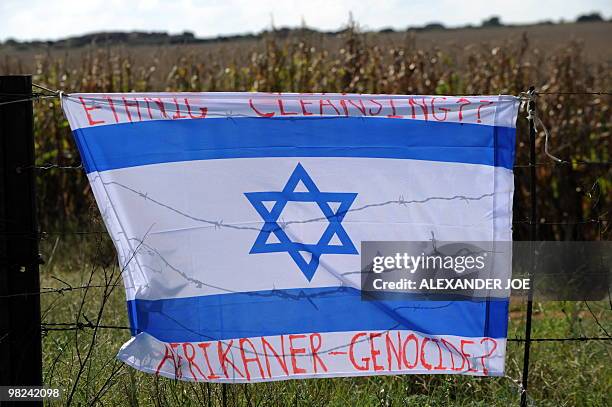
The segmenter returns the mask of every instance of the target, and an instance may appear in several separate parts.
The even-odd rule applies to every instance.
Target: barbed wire
[[[536,94],[539,95],[612,95],[612,92],[608,91],[583,92],[543,92],[537,91]]]
[[[530,338],[529,341],[532,342],[565,342],[570,341],[568,342],[577,341],[605,341],[612,340],[612,338],[608,337],[563,337],[559,338]],[[508,338],[507,341],[510,342],[516,342],[520,343],[522,342],[526,342],[526,338]]]
[[[32,169],[36,170],[45,171],[56,169],[67,170],[80,170],[84,169],[82,162],[77,165],[65,165],[53,163],[47,163],[47,164],[27,166],[23,167],[17,167],[16,170],[18,172],[25,170]]]
[[[87,285],[72,287],[47,288],[43,287],[40,291],[33,292],[17,293],[4,295],[0,295],[0,299],[4,299],[20,297],[32,296],[36,296],[46,294],[63,294],[67,292],[86,290],[92,288],[105,288],[123,286],[123,284],[113,284],[111,285]]]
[[[1,106],[18,103],[33,101],[36,101],[44,99],[56,98],[59,96],[51,95],[34,94],[27,97],[13,100],[4,101],[0,101],[0,106]]]
[[[97,325],[90,322],[51,322],[41,324],[41,329],[49,331],[69,331],[89,329],[106,329],[127,330],[131,330],[132,328],[128,326],[110,325]],[[580,337],[554,337],[530,338],[529,340],[533,342],[569,342],[576,341],[580,342],[591,341],[605,341],[612,340],[612,337],[608,336],[600,337],[595,336],[591,337],[585,336]],[[507,338],[507,342],[516,342],[518,343],[525,342],[526,338]]]
[[[109,233],[105,230],[79,230],[75,231],[41,231],[37,233],[35,232],[12,232],[0,231],[0,236],[15,236],[37,238],[44,239],[49,236],[60,236],[83,235],[102,235]],[[535,223],[539,225],[573,225],[596,224],[607,223],[612,221],[607,218],[589,218],[578,221],[540,221]],[[528,225],[533,223],[528,219],[521,220],[516,220],[512,221],[513,225],[523,224]]]
[[[566,222],[550,222],[544,221],[536,222],[535,224],[542,225],[576,225],[589,224],[591,223],[596,224],[608,222],[610,221],[607,219],[596,218],[587,219],[582,221]],[[533,224],[530,220],[519,220],[511,222],[513,224]]]
[[[570,158],[561,162],[556,161],[535,163],[536,164],[517,164],[512,167],[515,168],[526,168],[548,166],[555,167],[557,166],[584,165],[607,166],[612,165],[612,161],[589,161],[579,160],[574,158]]]
[[[61,322],[57,323],[47,323],[41,324],[41,329],[44,331],[70,331],[88,329],[107,329],[126,330],[130,330],[131,328],[126,326],[108,325],[102,325],[104,324],[97,325],[90,322],[69,322]]]
[[[69,96],[69,94],[58,90],[52,90],[41,85],[32,83],[32,86],[44,90],[49,93],[32,92],[28,94],[10,93],[0,93],[0,98],[6,98],[17,97],[18,99],[0,102],[0,106],[16,103],[34,101],[52,98],[60,98],[62,94]],[[608,91],[597,91],[593,92],[535,92],[539,96],[577,96],[581,95],[586,96],[586,95],[597,96],[607,96],[612,95],[612,92]],[[474,93],[458,95],[459,96],[480,96],[489,92],[482,92],[480,93]]]
[[[612,161],[586,161],[574,158],[570,158],[566,161],[560,162],[543,162],[532,164],[516,164],[512,167],[516,169],[526,168],[548,166],[554,167],[559,166],[568,165],[587,166],[585,165],[606,166],[612,166]],[[66,165],[55,163],[45,163],[47,164],[36,165],[16,168],[17,172],[31,169],[41,171],[46,171],[58,169],[65,170],[83,170],[84,168],[82,163],[75,165]]]

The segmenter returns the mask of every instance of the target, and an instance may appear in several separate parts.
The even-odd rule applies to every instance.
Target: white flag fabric
[[[141,371],[192,381],[249,382],[300,378],[417,373],[503,375],[507,332],[508,300],[418,301],[362,301],[360,293],[360,246],[362,241],[427,241],[434,234],[439,241],[511,241],[515,133],[518,99],[512,96],[428,96],[331,94],[191,93],[133,93],[125,94],[71,94],[62,101],[102,216],[115,244],[124,280],[132,338],[119,350],[118,358]]]

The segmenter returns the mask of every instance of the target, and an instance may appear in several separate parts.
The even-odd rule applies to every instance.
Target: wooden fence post
[[[42,363],[38,235],[35,188],[33,121],[33,108],[31,99],[15,103],[0,105],[0,385],[10,386],[19,385],[42,386]],[[32,94],[32,76],[17,76],[0,76],[0,102],[23,99]],[[42,405],[42,402],[21,402],[17,405]]]

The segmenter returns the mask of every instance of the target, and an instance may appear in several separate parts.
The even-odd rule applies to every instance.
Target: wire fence
[[[130,327],[125,325],[104,323],[104,316],[108,306],[109,299],[117,287],[122,287],[121,270],[102,269],[102,283],[95,281],[93,268],[89,275],[86,283],[74,285],[55,276],[50,277],[61,286],[55,287],[41,287],[40,291],[5,295],[0,298],[39,296],[43,297],[54,296],[60,298],[71,293],[78,293],[81,297],[72,321],[46,321],[45,319],[57,304],[57,299],[45,300],[48,307],[42,310],[43,320],[41,331],[44,337],[59,332],[94,332],[90,337],[92,342],[88,352],[94,347],[97,330],[130,331]],[[581,335],[557,337],[508,337],[507,342],[520,345],[529,342],[554,343],[606,342],[612,340],[611,336],[587,301],[584,301],[589,316],[594,322],[599,332],[597,335]],[[3,236],[34,239],[44,241],[56,238],[55,244],[51,245],[49,257],[54,257],[60,238],[91,238],[104,239],[108,233],[98,226],[98,228],[79,230],[41,230],[36,233],[8,233],[0,231]],[[592,225],[598,228],[600,238],[605,236],[610,226],[609,211],[605,210],[593,216],[578,220],[550,220],[542,218],[537,222],[537,226],[563,226]],[[514,170],[537,167],[545,167],[558,168],[572,166],[601,168],[612,165],[612,161],[591,161],[569,157],[560,162],[546,161],[531,163],[521,163],[514,165]],[[41,86],[36,86],[42,92],[33,92],[29,94],[0,94],[0,106],[27,101],[38,101],[49,98],[57,98],[59,93]],[[48,171],[64,171],[68,173],[75,171],[84,171],[81,162],[69,165],[51,162],[39,165],[17,168],[17,172],[33,170],[37,177],[44,177]],[[79,355],[79,364],[73,385],[68,394],[69,405],[75,393],[79,380],[86,370],[87,360],[91,354]],[[542,97],[564,95],[599,96],[612,94],[608,92],[538,92]],[[87,302],[91,297],[99,298],[100,302],[93,318],[87,316],[92,310],[85,311]],[[515,218],[513,225],[535,226],[533,220]],[[525,392],[519,380],[508,377],[521,393]],[[609,309],[599,309],[599,313],[612,311],[612,299],[608,293]]]

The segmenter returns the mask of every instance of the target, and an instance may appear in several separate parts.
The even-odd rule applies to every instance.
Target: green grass
[[[270,383],[226,385],[227,406],[498,406],[519,405],[519,387],[511,379],[519,380],[522,366],[523,344],[511,341],[508,345],[506,378],[483,378],[445,375],[441,376],[411,375],[329,379],[296,380]],[[45,385],[62,388],[63,400],[56,405],[66,405],[68,394],[73,393],[71,405],[144,406],[220,406],[222,402],[222,386],[217,384],[193,384],[161,378],[139,372],[118,362],[115,357],[120,346],[129,339],[129,331],[105,329],[85,329],[74,331],[48,331],[43,340]],[[548,342],[532,344],[529,397],[531,404],[541,406],[612,406],[612,359],[610,342],[594,341],[590,342]],[[42,250],[48,263],[41,268],[41,287],[75,287],[88,284],[103,286],[106,281],[116,279],[119,273],[112,249],[104,237],[86,235],[70,239],[52,236],[42,242]],[[533,337],[605,336],[583,303],[565,302],[535,303]],[[96,287],[86,290],[42,294],[43,322],[75,322],[80,312],[79,322],[95,321],[100,310],[105,287]],[[110,294],[101,314],[100,324],[127,326],[127,318],[123,288],[120,283]],[[524,303],[512,303],[508,338],[522,337],[524,330]],[[612,310],[607,302],[589,304],[605,330],[612,332]]]

